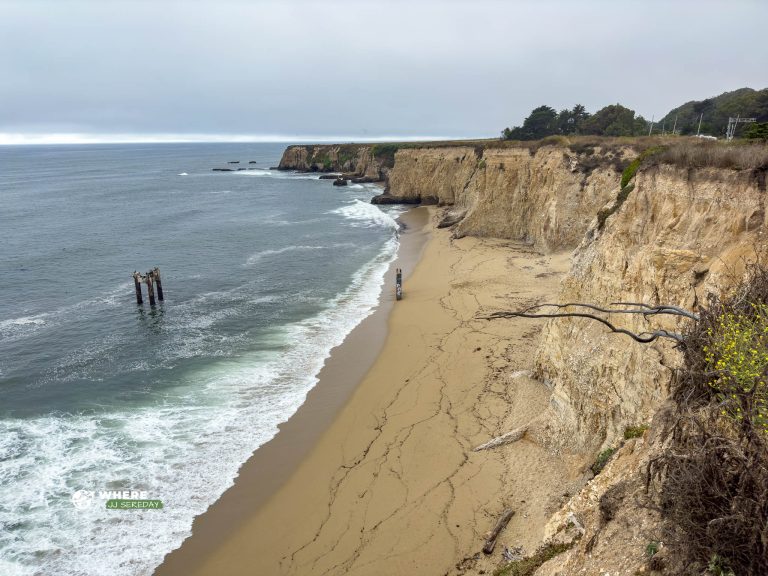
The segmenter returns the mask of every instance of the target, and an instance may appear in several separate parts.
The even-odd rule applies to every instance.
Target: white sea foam
[[[20,317],[7,319],[0,321],[0,341],[16,337],[33,333],[46,324],[48,313],[43,313],[37,315]]]
[[[309,251],[322,250],[327,248],[323,246],[301,245],[297,245],[295,246],[290,246],[278,249],[271,249],[260,251],[248,257],[245,263],[245,266],[252,266],[261,260],[266,257],[298,251]]]
[[[268,170],[264,169],[260,169],[256,168],[257,169],[240,170],[235,173],[239,175],[256,176],[273,176],[273,171]]]
[[[382,211],[375,205],[356,199],[347,205],[329,212],[332,214],[339,214],[350,220],[353,226],[389,228],[393,230],[398,230],[398,225],[395,219],[390,215]]]
[[[268,177],[282,179],[305,179],[316,180],[320,178],[320,174],[314,173],[297,172],[289,171],[283,171],[263,169],[255,168],[257,169],[238,170],[232,174],[247,176],[258,177]]]
[[[4,487],[0,519],[0,573],[21,576],[39,574],[149,576],[167,552],[179,546],[190,533],[192,520],[218,498],[232,483],[239,467],[255,449],[276,434],[278,424],[286,420],[303,402],[328,354],[376,305],[386,269],[396,253],[397,241],[393,236],[378,256],[355,274],[349,287],[313,317],[281,329],[282,350],[266,358],[263,353],[223,359],[192,375],[182,389],[169,391],[166,403],[102,415],[48,415],[30,419],[0,420],[0,486]],[[104,509],[103,500],[82,511],[71,504],[70,495],[77,490],[127,489],[145,490],[164,502],[164,510],[117,512]]]
[[[51,327],[70,317],[75,313],[81,314],[83,311],[98,312],[105,307],[115,306],[125,299],[132,297],[132,282],[125,282],[114,288],[91,300],[84,300],[52,310],[33,315],[0,320],[0,341],[5,343],[22,339],[30,336],[41,330]]]
[[[180,173],[179,172],[178,176],[188,176],[188,173],[184,172]]]

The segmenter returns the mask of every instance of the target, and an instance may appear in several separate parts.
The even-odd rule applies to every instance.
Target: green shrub
[[[751,124],[745,134],[745,138],[750,139],[757,140],[761,140],[768,141],[768,122],[763,123],[757,123]]]
[[[610,207],[601,209],[598,213],[597,217],[598,221],[598,229],[602,230],[608,217],[617,212],[626,200],[631,192],[634,188],[634,184],[631,184],[621,189],[617,196],[616,200]]]
[[[540,548],[534,555],[518,561],[514,561],[500,569],[494,572],[494,576],[532,576],[536,571],[540,567],[546,562],[573,547],[576,541],[575,540],[569,543],[550,543]]]
[[[383,143],[381,144],[377,144],[372,147],[372,154],[377,160],[381,161],[383,165],[390,167],[394,167],[394,160],[395,154],[402,146],[399,144]]]
[[[600,453],[597,458],[595,462],[591,467],[592,472],[597,475],[604,469],[608,462],[617,450],[614,448],[608,448]]]
[[[624,436],[625,440],[642,437],[645,431],[650,427],[644,423],[643,425],[627,427],[624,432]]]
[[[620,184],[621,188],[624,189],[634,177],[644,160],[656,154],[658,154],[667,148],[663,146],[655,146],[645,150],[632,161],[623,172]]]
[[[659,550],[659,543],[655,541],[652,541],[647,544],[645,551],[647,558],[651,558],[657,554]]]
[[[667,436],[669,447],[648,464],[646,481],[658,496],[655,504],[662,515],[664,541],[674,561],[688,565],[698,574],[709,568],[709,574],[768,574],[768,435],[766,431],[766,382],[768,377],[768,268],[763,256],[746,266],[746,273],[722,296],[710,295],[705,306],[699,307],[699,320],[686,325],[681,348],[683,361],[672,382],[672,396],[675,406]]]
[[[707,568],[708,573],[714,576],[735,576],[733,570],[728,565],[727,561],[719,555],[714,554],[709,561]]]
[[[768,360],[768,305],[761,303],[752,303],[751,313],[727,311],[720,316],[715,326],[709,329],[710,343],[703,348],[707,365],[716,378],[711,381],[710,385],[716,392],[720,401],[722,414],[741,422],[745,417],[751,419],[751,425],[764,433],[768,433]]]

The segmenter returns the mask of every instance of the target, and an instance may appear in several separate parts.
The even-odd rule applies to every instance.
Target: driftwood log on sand
[[[483,444],[480,445],[474,448],[473,451],[478,451],[497,447],[498,446],[518,441],[525,435],[530,425],[526,425],[517,428],[511,431],[496,437]]]
[[[494,528],[487,535],[486,543],[483,548],[483,554],[489,555],[492,553],[499,535],[506,526],[515,512],[510,508],[506,508],[497,522]]]

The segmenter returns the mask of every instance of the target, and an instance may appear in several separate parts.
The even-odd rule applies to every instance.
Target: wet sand
[[[392,306],[393,294],[386,292],[377,313],[361,324],[332,355],[303,408],[245,464],[235,485],[193,525],[193,535],[155,572],[160,575],[395,574],[451,574],[493,568],[505,544],[534,551],[549,515],[579,483],[578,463],[547,452],[528,438],[491,450],[475,452],[471,448],[528,422],[543,412],[551,393],[545,385],[529,378],[542,321],[521,319],[489,321],[475,319],[480,312],[515,308],[555,298],[560,277],[567,271],[569,254],[543,255],[508,241],[467,238],[452,241],[448,230],[418,231],[428,209],[420,208],[409,212],[411,234],[404,234],[399,264],[405,271],[404,299]],[[491,558],[473,559],[483,546],[483,535],[508,505],[516,512]],[[430,237],[411,276],[408,268],[418,258],[425,235]]]

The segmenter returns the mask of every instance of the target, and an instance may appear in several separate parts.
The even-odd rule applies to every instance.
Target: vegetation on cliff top
[[[559,112],[547,105],[536,107],[524,120],[522,126],[503,129],[501,135],[503,140],[536,140],[554,135],[642,136],[650,135],[652,129],[663,134],[690,135],[700,133],[724,137],[729,117],[755,118],[758,123],[768,123],[768,89],[757,91],[750,88],[744,88],[700,101],[692,101],[675,108],[657,122],[651,123],[633,110],[619,104],[605,106],[593,114],[588,113],[583,105],[577,104],[571,109],[564,109]],[[741,125],[736,129],[739,136],[768,139],[768,128],[762,129]]]
[[[658,122],[669,130],[675,125],[677,133],[683,135],[693,135],[697,133],[699,120],[701,117],[701,133],[721,137],[725,135],[729,117],[755,117],[758,123],[768,122],[768,89],[756,90],[749,88],[743,88],[699,101],[691,101],[673,109]],[[750,127],[742,124],[737,129],[737,135],[745,135]]]
[[[572,110],[565,109],[558,112],[546,105],[536,107],[524,121],[522,126],[511,128],[505,128],[502,132],[502,140],[535,140],[555,135],[575,135],[624,136],[638,136],[647,134],[649,129],[648,123],[642,116],[636,115],[634,111],[619,104],[606,106],[593,114],[589,114],[583,105],[577,104]]]
[[[383,166],[391,168],[394,166],[394,158],[395,154],[401,147],[405,146],[404,144],[392,143],[383,143],[381,144],[377,144],[372,147],[372,153],[374,157],[381,162]]]
[[[316,145],[300,146],[307,150],[307,168],[313,171],[352,170],[354,161],[362,154],[370,154],[384,168],[393,169],[397,152],[403,150],[424,150],[448,148],[469,148],[479,163],[484,161],[485,150],[506,149],[524,150],[533,157],[541,148],[560,148],[568,162],[575,161],[575,168],[587,176],[596,168],[609,166],[623,175],[618,200],[624,201],[630,191],[632,177],[643,166],[666,164],[687,168],[721,168],[739,170],[751,170],[761,189],[765,189],[766,176],[768,172],[768,143],[754,140],[714,141],[669,136],[637,137],[570,136],[553,136],[533,141],[510,141],[494,139],[417,142],[397,142],[372,144]],[[303,166],[284,166],[303,169]],[[635,164],[629,162],[633,157]]]
[[[708,566],[717,565],[723,573],[768,575],[768,268],[759,261],[750,265],[745,280],[736,283],[736,288],[723,298],[711,296],[698,321],[690,324],[683,343],[683,366],[676,374],[673,384],[673,396],[676,406],[668,433],[669,448],[650,463],[648,481],[656,490],[659,508],[665,521],[665,541],[689,574],[701,574]]]

